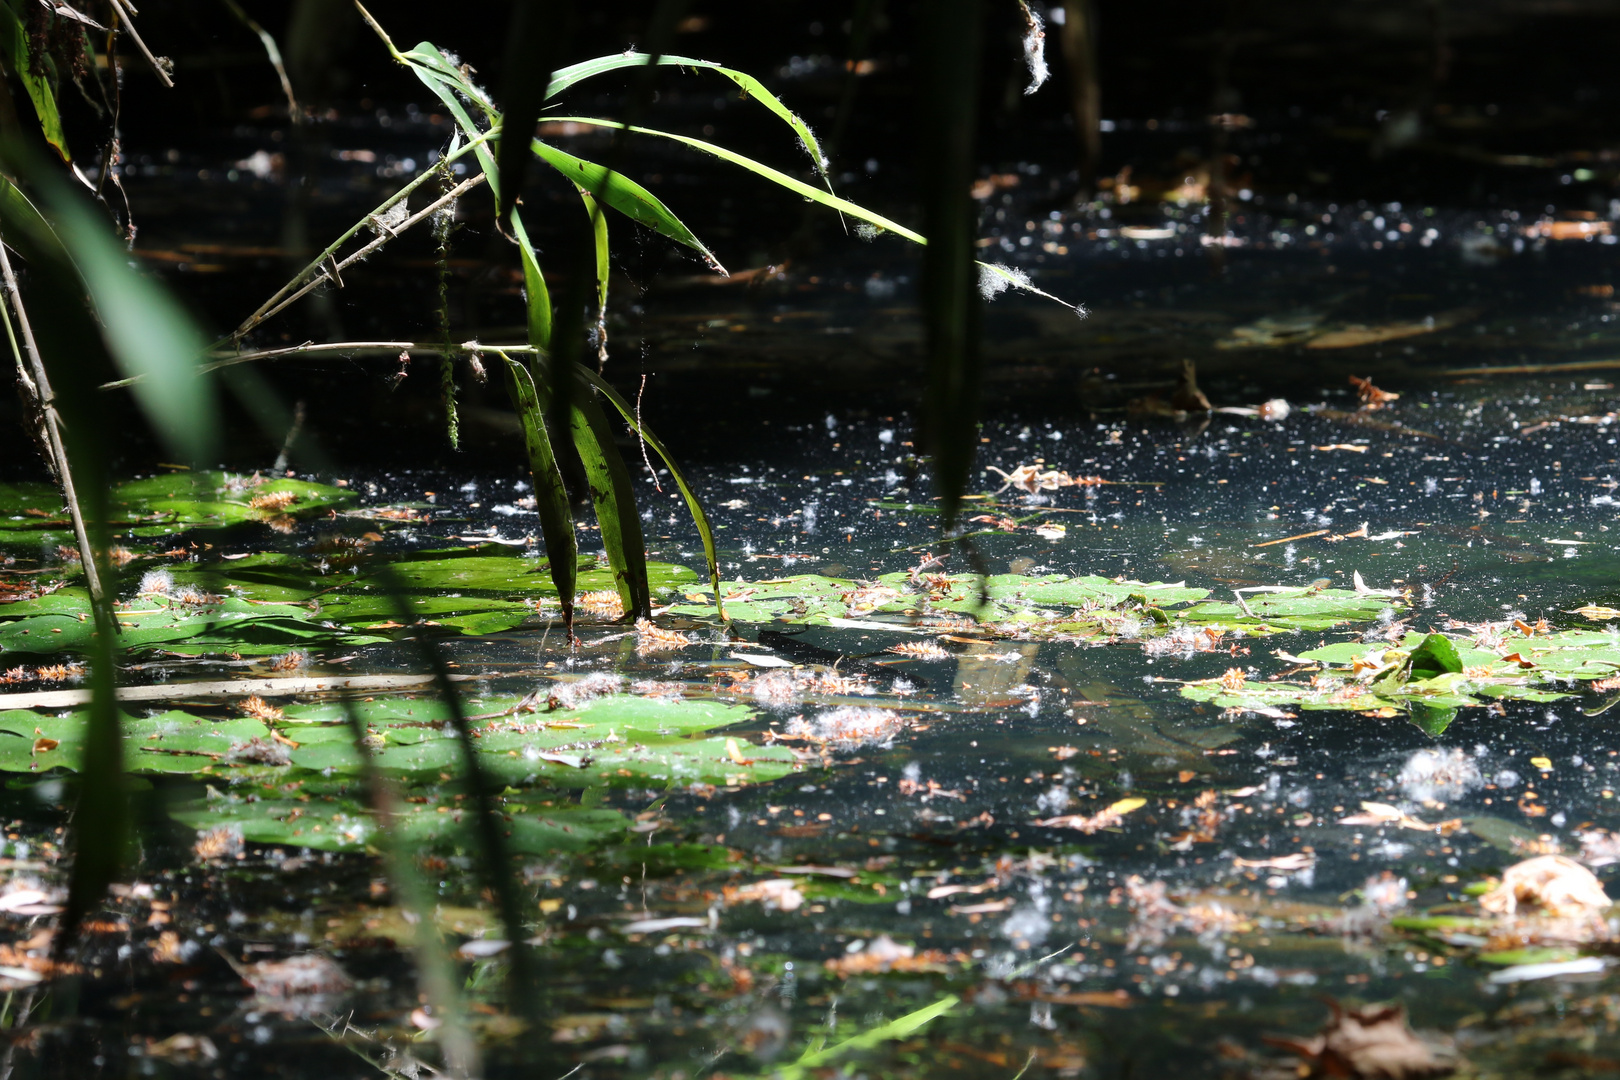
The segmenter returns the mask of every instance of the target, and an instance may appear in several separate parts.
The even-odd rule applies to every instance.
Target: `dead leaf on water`
[[[1543,855],[1514,865],[1504,872],[1501,883],[1480,898],[1480,906],[1486,911],[1502,915],[1514,915],[1521,905],[1533,906],[1555,916],[1577,916],[1597,914],[1607,910],[1612,903],[1599,880],[1585,867],[1563,855]]]
[[[1284,871],[1303,871],[1315,865],[1315,855],[1308,853],[1296,853],[1264,859],[1251,860],[1235,856],[1233,864],[1236,869],[1268,869]]]
[[[1339,819],[1338,824],[1345,825],[1367,825],[1372,826],[1394,824],[1400,827],[1420,831],[1433,832],[1438,830],[1439,826],[1427,823],[1411,816],[1391,805],[1374,802],[1361,801],[1362,812]]]
[[[1447,1048],[1437,1053],[1436,1048],[1416,1036],[1408,1025],[1404,1007],[1395,1005],[1348,1009],[1330,998],[1327,1002],[1334,1015],[1318,1036],[1303,1040],[1284,1037],[1264,1037],[1265,1042],[1294,1052],[1310,1064],[1310,1075],[1361,1078],[1367,1080],[1415,1080],[1454,1073],[1457,1063]]]
[[[1480,313],[1478,308],[1459,308],[1417,320],[1401,321],[1372,325],[1354,324],[1327,331],[1313,337],[1305,343],[1308,349],[1347,348],[1396,340],[1452,328],[1474,319]]]
[[[1112,804],[1094,815],[1071,814],[1033,822],[1037,826],[1074,829],[1090,834],[1105,828],[1121,824],[1124,815],[1146,805],[1146,800],[1141,798],[1126,798]]]

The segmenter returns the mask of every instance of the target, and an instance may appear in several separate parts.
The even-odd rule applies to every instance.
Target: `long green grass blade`
[[[556,169],[577,186],[590,193],[599,201],[641,224],[700,253],[710,265],[724,272],[710,250],[653,195],[634,181],[601,165],[582,159],[537,140],[531,142],[534,153]]]
[[[494,124],[502,118],[486,94],[450,63],[436,47],[424,42],[408,53],[397,54],[448,109],[467,138],[476,139],[484,134],[462,103],[461,95],[473,100]],[[552,316],[550,299],[536,252],[518,215],[514,212],[508,220],[511,234],[520,251],[527,301],[527,320],[530,343],[541,349],[549,348],[552,328]],[[474,152],[498,205],[503,205],[499,171],[494,154],[486,141],[476,144]]]
[[[871,1049],[887,1041],[904,1038],[913,1034],[955,1007],[961,999],[954,995],[947,995],[927,1006],[889,1022],[869,1029],[831,1046],[809,1050],[796,1061],[777,1068],[770,1075],[777,1080],[800,1080],[811,1071],[825,1068],[844,1055],[855,1051]]]
[[[736,165],[811,201],[838,211],[920,245],[928,244],[924,235],[863,207],[811,186],[767,165],[718,145],[680,134],[591,117],[567,116],[552,118],[557,121],[614,129],[624,128],[634,133],[651,135],[678,142]],[[1084,316],[1084,309],[1036,287],[1027,275],[1007,266],[977,261],[980,271],[1004,281],[1010,286],[1072,308]]]
[[[555,71],[545,96],[549,100],[585,79],[623,68],[652,64],[715,71],[736,83],[746,97],[756,101],[787,124],[797,137],[824,181],[831,183],[827,173],[826,158],[816,137],[807,124],[789,109],[756,78],[748,74],[713,62],[678,56],[629,52],[593,59]]]
[[[557,588],[565,625],[571,627],[577,576],[578,548],[568,496],[545,423],[545,413],[528,368],[501,353],[503,372],[508,393],[522,423],[538,511],[552,579]]]
[[[515,213],[511,219],[514,234],[521,240],[518,244],[525,286],[526,316],[529,343],[538,349],[548,349],[551,343],[553,316],[549,291],[535,252],[518,217]]]
[[[634,410],[612,386],[594,372],[583,369],[584,378],[614,406],[634,432],[663,460],[682,495],[702,540],[714,595],[716,609],[720,619],[726,619],[721,595],[717,553],[712,527],[700,501],[677,466],[673,457],[658,438],[640,422]]]
[[[130,267],[128,254],[109,232],[105,220],[86,207],[61,181],[41,185],[59,237],[71,254],[100,318],[108,350],[126,378],[140,377],[131,389],[148,420],[173,453],[189,461],[204,462],[211,456],[219,434],[212,384],[198,376],[197,359],[206,350],[206,341],[184,310],[161,285]]]
[[[561,56],[572,36],[575,4],[553,0],[528,0],[514,5],[509,25],[501,93],[503,127],[519,134],[532,133],[542,109],[554,61]],[[499,168],[497,218],[503,222],[509,216],[522,189],[530,160],[521,138],[501,141],[497,154]]]
[[[608,228],[605,215],[600,205],[587,190],[579,189],[592,228],[596,274],[596,305],[597,309],[596,334],[599,366],[604,365],[607,357],[606,343],[607,339],[606,317],[611,266]]]
[[[718,145],[688,136],[636,125],[625,125],[617,121],[577,116],[550,118],[558,122],[574,123],[611,129],[624,129],[634,133],[654,136],[675,141],[739,166],[809,200],[839,211],[920,244],[927,243],[922,235],[892,220],[801,181],[767,165]]]
[[[205,350],[205,341],[185,312],[162,286],[130,267],[127,253],[109,233],[105,220],[86,206],[72,189],[49,169],[29,166],[27,172],[41,194],[50,219],[10,180],[0,182],[0,219],[13,246],[33,260],[60,261],[63,269],[78,276],[99,319],[100,335],[108,353],[126,378],[138,378],[131,388],[150,424],[176,456],[199,462],[209,458],[218,439],[212,385],[198,376],[197,359]],[[14,162],[24,162],[27,154],[12,154]],[[67,297],[58,302],[72,306]]]
[[[573,441],[586,470],[590,492],[606,551],[627,618],[651,618],[651,600],[644,541],[630,475],[613,440],[612,431],[599,404],[586,387],[579,387],[570,401]]]
[[[19,79],[35,109],[45,139],[58,153],[65,162],[71,159],[53,91],[48,80],[42,75],[31,74],[31,62],[29,38],[21,21],[9,5],[0,4],[0,61]]]

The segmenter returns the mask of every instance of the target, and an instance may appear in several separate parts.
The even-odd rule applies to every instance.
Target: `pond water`
[[[1215,273],[1195,214],[1171,204],[1055,210],[1011,184],[985,211],[990,249],[1093,314],[1001,298],[988,311],[989,392],[967,541],[946,545],[898,382],[918,364],[908,263],[876,247],[731,287],[656,285],[622,314],[623,377],[658,372],[647,406],[715,518],[730,628],[713,615],[698,542],[668,476],[641,482],[661,607],[656,629],[628,627],[595,595],[568,643],[542,565],[508,417],[474,398],[466,412],[473,467],[146,473],[115,492],[125,570],[128,738],[141,838],[130,876],[59,970],[46,963],[82,732],[71,691],[86,624],[55,496],[38,482],[0,487],[0,769],[7,771],[0,973],[14,1074],[420,1075],[452,1053],[494,1075],[609,1077],[1291,1075],[1326,1023],[1330,1006],[1398,1002],[1426,1041],[1360,1013],[1369,1041],[1412,1076],[1444,1060],[1481,1075],[1585,1075],[1620,1062],[1610,957],[1618,929],[1580,898],[1580,867],[1554,863],[1571,896],[1504,912],[1492,879],[1524,860],[1563,853],[1605,873],[1615,861],[1620,748],[1605,719],[1620,658],[1612,280],[1608,216],[1257,200],[1233,214],[1224,272]],[[424,618],[477,738],[464,742],[404,625]],[[509,858],[492,872],[463,773],[472,746]],[[1183,358],[1220,412],[1177,418],[1167,406]],[[345,406],[310,392],[317,432]],[[408,464],[436,455],[388,438]]]

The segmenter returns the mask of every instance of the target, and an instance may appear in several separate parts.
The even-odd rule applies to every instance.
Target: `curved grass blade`
[[[830,178],[827,171],[827,160],[815,135],[804,121],[789,109],[756,78],[746,73],[713,62],[678,56],[630,52],[593,59],[555,71],[544,96],[549,100],[581,81],[610,71],[641,65],[672,66],[715,71],[736,83],[745,97],[755,100],[789,126],[811,158],[818,173],[830,188]]]
[[[551,577],[557,588],[565,625],[571,629],[577,576],[578,554],[577,541],[567,493],[544,420],[544,412],[528,368],[502,353],[501,360],[508,393],[522,424]]]
[[[572,3],[532,1],[514,5],[509,27],[501,94],[504,127],[515,132],[532,134],[542,109],[555,60],[561,56],[573,35],[576,8]],[[497,190],[502,193],[497,206],[497,220],[507,220],[522,189],[530,160],[521,139],[503,140],[497,152],[499,170]]]
[[[577,186],[593,195],[599,201],[641,224],[700,253],[707,263],[724,274],[724,269],[705,245],[651,193],[630,179],[603,166],[574,156],[535,139],[530,143],[534,153],[556,169]]]
[[[664,462],[683,497],[703,543],[717,612],[722,621],[727,619],[722,601],[716,548],[711,525],[699,500],[677,466],[673,457],[658,438],[638,420],[633,409],[613,387],[595,373],[582,369],[584,378],[614,406],[634,432],[652,448]]]
[[[604,367],[607,359],[607,338],[606,317],[610,272],[610,250],[606,218],[599,203],[585,189],[579,189],[593,232],[597,288],[597,316],[595,328],[599,371]]]
[[[42,188],[56,227],[54,232],[69,252],[100,318],[107,350],[126,377],[141,379],[131,389],[152,426],[174,453],[188,460],[202,462],[210,456],[217,441],[217,423],[211,384],[199,377],[196,358],[205,353],[206,343],[190,318],[162,286],[131,268],[127,254],[108,232],[104,221],[83,205],[59,180]]]
[[[615,129],[623,128],[634,133],[651,135],[678,142],[736,165],[803,197],[921,245],[928,244],[925,236],[875,212],[804,183],[774,168],[718,145],[680,134],[591,117],[567,116],[552,118],[558,122],[571,123]],[[1036,287],[1025,274],[1003,265],[976,262],[982,273],[988,273],[1018,289],[1048,299],[1085,314],[1083,309]]]
[[[600,406],[586,387],[580,387],[572,396],[570,411],[574,444],[586,469],[590,491],[603,541],[627,619],[651,618],[651,600],[644,541],[630,475],[613,441],[612,431]]]
[[[51,86],[44,76],[30,73],[33,67],[28,35],[21,21],[9,5],[0,4],[0,60],[22,83],[33,105],[45,139],[57,152],[64,161],[70,161],[71,157]]]
[[[472,99],[494,124],[500,123],[501,116],[485,94],[429,43],[421,43],[408,54],[395,53],[396,58],[407,64],[448,109],[467,138],[476,140],[485,134],[468,113],[458,94]],[[508,221],[512,236],[520,250],[527,302],[527,320],[530,343],[540,349],[549,349],[552,330],[551,303],[537,255],[518,214],[512,213]],[[475,143],[474,152],[497,205],[504,205],[499,169],[487,141]]]
[[[741,167],[809,200],[839,211],[920,244],[927,243],[922,235],[892,220],[801,181],[767,165],[718,145],[680,134],[592,117],[568,116],[550,118],[558,122],[579,124],[655,136],[676,141]]]
[[[525,287],[527,334],[529,343],[537,349],[544,350],[550,348],[553,325],[552,307],[547,286],[537,257],[518,216],[514,213],[510,220],[514,236],[518,241]]]

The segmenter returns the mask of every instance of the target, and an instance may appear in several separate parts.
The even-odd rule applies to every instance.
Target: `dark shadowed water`
[[[1213,245],[1193,174],[1186,199],[1058,203],[1038,168],[1005,172],[984,198],[984,257],[1014,265],[1091,314],[1004,293],[987,308],[985,420],[966,545],[925,567],[943,537],[910,405],[920,364],[911,252],[838,239],[744,285],[652,276],[661,248],[629,266],[607,371],[644,402],[713,516],[730,600],[799,574],[860,583],[940,572],[1180,583],[1220,603],[1255,585],[1372,590],[1388,599],[1341,626],[1165,636],[1145,601],[1102,626],[1046,632],[1007,620],[990,632],[923,599],[907,611],[722,624],[701,612],[702,547],[668,479],[641,489],[651,558],[691,568],[658,622],[688,641],[643,655],[629,626],[585,616],[574,648],[544,607],[506,630],[443,634],[470,712],[612,672],[620,697],[727,703],[735,783],[640,772],[578,784],[540,766],[497,793],[509,814],[540,805],[618,813],[628,827],[511,860],[540,1002],[527,1017],[505,988],[514,946],[502,936],[475,842],[447,831],[409,851],[430,914],[410,910],[375,849],[248,841],[222,859],[196,849],[197,802],[283,798],[262,776],[163,774],[140,784],[144,834],[131,880],[70,957],[83,970],[40,982],[27,947],[59,895],[73,777],[9,766],[1,971],[14,1075],[428,1075],[446,1029],[407,944],[432,921],[450,952],[463,1015],[493,1076],[639,1077],[1292,1075],[1296,1059],[1265,1037],[1309,1038],[1337,1002],[1396,1002],[1480,1076],[1583,1075],[1620,1066],[1611,925],[1600,918],[1569,940],[1484,917],[1473,887],[1538,854],[1580,854],[1604,876],[1620,752],[1591,671],[1545,683],[1549,698],[1307,708],[1310,650],[1345,642],[1374,654],[1429,633],[1550,671],[1538,648],[1560,630],[1614,631],[1620,607],[1612,241],[1620,204],[1594,203],[1577,170],[1547,162],[1509,208],[1330,201],[1278,191],[1238,194]],[[370,558],[479,545],[483,554],[538,555],[514,420],[485,389],[466,388],[464,458],[444,455],[428,376],[382,393],[392,360],[358,359],[277,372],[275,382],[312,417],[292,470],[418,517],[379,525]],[[330,518],[280,531],[245,523],[186,556],[209,568],[249,552],[291,552],[333,574]],[[220,274],[208,305],[240,295],[254,254],[186,252],[182,183],[145,210],[185,275]],[[338,963],[351,985],[326,997],[249,995],[242,966],[313,952]],[[380,264],[326,304],[349,336],[405,335],[380,304],[412,268]],[[412,645],[384,640],[314,650],[311,671],[373,676],[420,668]],[[131,657],[130,684],[232,678],[243,658],[220,646],[205,660],[155,652]],[[514,285],[466,274],[467,321],[482,340],[513,340]],[[52,545],[13,543],[0,582],[65,574]],[[1166,416],[1182,359],[1219,412]],[[409,776],[411,796],[458,817],[453,776]],[[1033,465],[1085,483],[1029,493],[996,475]],[[318,817],[332,772],[292,766]],[[750,751],[787,747],[775,779],[751,772]],[[276,452],[244,439],[232,467],[266,468]],[[1182,693],[1226,676],[1237,705]],[[1351,375],[1400,396],[1366,410]],[[198,537],[131,539],[143,556]],[[1255,696],[1266,683],[1303,687],[1292,702]],[[1397,816],[1344,824],[1370,801]],[[370,166],[352,179],[362,193],[385,181]]]

